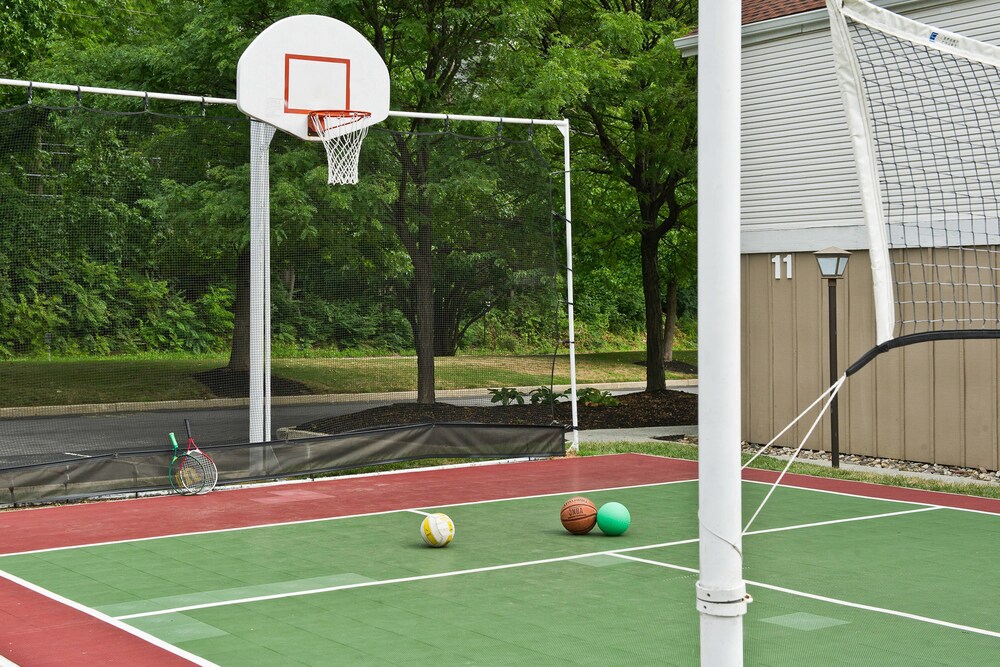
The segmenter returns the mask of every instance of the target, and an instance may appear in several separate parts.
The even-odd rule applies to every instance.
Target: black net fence
[[[358,186],[328,186],[322,145],[276,135],[270,150],[271,433],[265,443],[250,438],[250,375],[265,359],[251,353],[249,120],[178,110],[177,115],[35,104],[0,110],[0,503],[13,504],[169,488],[170,432],[183,443],[184,419],[191,420],[194,439],[218,464],[221,483],[303,475],[411,459],[561,455],[569,422],[568,364],[559,351],[565,325],[563,220],[554,213],[552,171],[526,132],[482,127],[483,135],[373,127],[362,151]]]

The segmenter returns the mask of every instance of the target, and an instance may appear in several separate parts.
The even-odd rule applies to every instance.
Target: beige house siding
[[[1000,374],[1000,343],[988,339],[915,344],[887,352],[850,378],[840,394],[841,452],[994,469],[1000,462],[1000,400],[997,385]],[[792,279],[785,277],[785,262],[781,261],[782,278],[775,279],[771,254],[749,254],[742,257],[743,303],[743,433],[748,442],[767,443],[828,387],[827,284],[821,279],[812,253],[792,253]],[[873,302],[867,252],[854,252],[845,278],[838,283],[838,358],[841,372],[874,345]],[[782,446],[797,446],[816,417],[814,411],[778,441]],[[827,415],[807,447],[829,450],[830,424]]]

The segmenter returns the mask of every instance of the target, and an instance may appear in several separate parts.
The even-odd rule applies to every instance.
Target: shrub
[[[531,404],[551,405],[555,403],[561,398],[565,397],[571,393],[569,389],[559,392],[554,391],[551,387],[541,386],[529,392]]]
[[[489,389],[491,396],[491,402],[496,403],[500,403],[505,407],[516,401],[520,405],[524,404],[524,396],[516,388],[510,387],[501,387],[503,388]]]
[[[603,391],[593,387],[587,387],[582,389],[578,390],[577,395],[578,402],[583,405],[592,406],[612,407],[620,405],[620,401],[616,398],[608,391]]]

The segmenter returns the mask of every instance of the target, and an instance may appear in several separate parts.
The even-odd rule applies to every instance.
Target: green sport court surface
[[[698,662],[699,620],[693,604],[698,556],[695,482],[692,463],[629,455],[433,471],[267,487],[279,500],[245,499],[253,512],[265,508],[274,521],[213,528],[203,507],[226,495],[226,513],[240,506],[239,491],[224,491],[200,498],[165,498],[102,504],[110,522],[143,501],[171,501],[163,534],[86,544],[87,526],[74,525],[73,507],[58,508],[76,545],[10,553],[0,557],[5,582],[71,609],[162,652],[165,664],[272,665],[545,665],[578,664],[694,665]],[[780,487],[744,539],[745,577],[754,600],[745,619],[746,665],[1000,665],[999,571],[994,562],[1000,539],[1000,502],[978,500],[984,511],[931,503],[925,491],[919,501],[868,497],[821,489]],[[582,491],[598,505],[614,499],[630,508],[633,524],[624,536],[570,535],[558,523],[561,503]],[[456,540],[444,550],[425,547],[418,536],[419,512],[444,511],[456,521]],[[447,497],[464,484],[482,488],[485,499],[415,506],[406,504],[408,493]],[[744,513],[750,516],[768,490],[767,482],[747,480],[743,487]],[[5,655],[22,665],[35,664],[28,648],[0,631]],[[329,507],[328,516],[300,518],[286,509],[303,504]],[[383,509],[389,501],[357,498],[367,486],[370,494],[403,495],[397,509]],[[47,651],[59,656],[60,629],[45,632]],[[508,488],[503,498],[470,476]],[[66,664],[77,664],[74,646],[67,636]],[[567,490],[539,492],[542,478]],[[179,514],[190,511],[186,532],[177,531]],[[868,485],[847,483],[845,490],[863,491]],[[615,468],[628,465],[637,472],[618,474]]]

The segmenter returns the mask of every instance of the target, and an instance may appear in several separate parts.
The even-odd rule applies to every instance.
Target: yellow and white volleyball
[[[454,537],[455,531],[454,521],[444,513],[435,513],[426,516],[421,522],[420,531],[423,541],[431,547],[443,547],[450,543]]]

